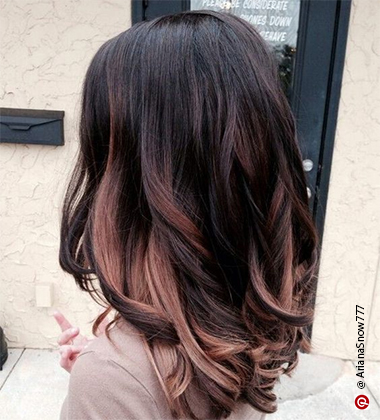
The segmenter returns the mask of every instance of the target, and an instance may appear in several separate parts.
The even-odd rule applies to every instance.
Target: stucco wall
[[[130,0],[57,0],[5,0],[0,3],[1,76],[0,103],[2,107],[41,109],[56,109],[65,111],[64,126],[66,144],[62,147],[27,145],[0,144],[0,176],[1,182],[0,209],[0,324],[4,327],[10,346],[49,347],[54,345],[59,331],[52,316],[53,308],[36,308],[35,303],[35,284],[41,282],[54,282],[54,306],[63,310],[72,321],[90,332],[90,321],[98,313],[98,308],[88,296],[78,290],[71,277],[63,274],[58,264],[58,234],[59,223],[58,210],[61,205],[64,188],[77,148],[77,133],[80,90],[85,71],[93,54],[105,40],[130,27]]]
[[[130,26],[130,0],[63,0],[59,2],[34,0],[17,0],[0,2],[1,76],[0,106],[11,107],[65,110],[65,146],[59,147],[0,144],[0,175],[1,179],[0,212],[0,324],[4,327],[11,346],[50,347],[55,345],[58,330],[51,316],[53,309],[35,308],[35,284],[41,282],[54,282],[54,307],[62,309],[73,322],[89,333],[89,324],[99,309],[91,300],[77,289],[71,277],[64,275],[58,265],[58,213],[67,176],[72,166],[77,146],[77,121],[79,106],[79,94],[85,70],[93,54],[105,40]],[[355,1],[352,11],[337,134],[335,144],[318,292],[316,319],[313,332],[314,351],[326,355],[355,358],[357,329],[355,318],[355,304],[364,305],[368,357],[380,359],[380,313],[380,286],[375,287],[378,273],[380,218],[380,166],[379,162],[380,148],[380,30],[376,23],[380,20],[380,2]]]
[[[323,244],[323,251],[317,295],[316,319],[313,332],[313,341],[316,353],[346,358],[357,358],[356,342],[358,335],[358,325],[355,317],[356,305],[364,306],[364,316],[366,343],[366,358],[380,360],[380,283],[379,266],[380,238],[380,30],[378,23],[380,19],[380,2],[372,1],[354,0],[350,21],[349,34],[337,131],[335,142]]]

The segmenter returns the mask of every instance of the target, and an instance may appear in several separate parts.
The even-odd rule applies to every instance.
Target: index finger
[[[65,317],[60,311],[56,310],[53,314],[53,315],[60,327],[62,332],[68,330],[66,329],[72,328],[72,325]]]

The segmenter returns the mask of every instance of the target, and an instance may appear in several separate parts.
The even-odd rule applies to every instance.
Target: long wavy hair
[[[226,418],[242,400],[263,413],[273,413],[277,408],[273,387],[282,373],[289,375],[298,362],[297,350],[310,351],[311,345],[306,329],[313,321],[313,302],[319,257],[319,237],[309,210],[307,188],[293,114],[282,89],[274,53],[250,24],[234,15],[202,10],[169,15],[137,24],[104,43],[96,53],[87,71],[83,87],[79,155],[66,193],[61,224],[60,263],[63,269],[74,276],[76,283],[106,308],[93,325],[93,332],[112,307],[117,315],[107,328],[120,316],[138,329],[144,338],[173,416],[179,418],[198,418],[188,401],[189,385],[193,383],[208,397],[214,419]]]

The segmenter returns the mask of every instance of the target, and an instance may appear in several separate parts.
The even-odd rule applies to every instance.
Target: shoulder
[[[96,354],[89,357],[101,358],[106,367],[111,371],[111,368],[126,372],[127,375],[133,377],[135,381],[140,383],[152,397],[157,399],[157,393],[159,393],[160,387],[158,379],[151,364],[145,349],[141,333],[134,327],[123,320],[119,320],[109,331],[109,339],[105,333],[91,342],[79,355],[78,360],[91,352]]]
[[[108,418],[117,419],[140,419],[142,413],[148,418],[159,418],[158,408],[155,400],[142,383],[127,370],[100,352],[87,350],[78,356],[70,375],[69,388],[66,400],[67,419],[104,419]]]
[[[142,397],[149,399],[154,403],[154,399],[146,388],[143,381],[134,375],[127,369],[116,362],[103,353],[93,350],[87,350],[80,354],[77,359],[71,372],[70,379],[70,386],[75,387],[79,390],[84,387],[87,393],[91,392],[92,394],[99,393],[115,394],[120,393],[126,390],[131,391],[135,391]],[[120,386],[116,389],[114,385]]]
[[[134,327],[123,319],[119,319],[111,328],[109,332],[109,339],[105,333],[90,342],[88,346],[82,351],[81,355],[93,351],[103,355],[104,357],[114,361],[124,367],[129,368],[136,366],[139,368],[141,374],[148,373],[149,362],[144,347],[141,333]]]

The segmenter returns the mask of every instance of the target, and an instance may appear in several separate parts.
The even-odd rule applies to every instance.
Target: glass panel
[[[218,11],[224,10],[239,16],[252,24],[266,41],[273,47],[279,62],[279,70],[284,89],[289,99],[291,93],[295,55],[296,51],[298,27],[299,23],[300,0],[232,0],[228,1],[216,0],[191,0],[191,10],[195,10],[206,9]]]

